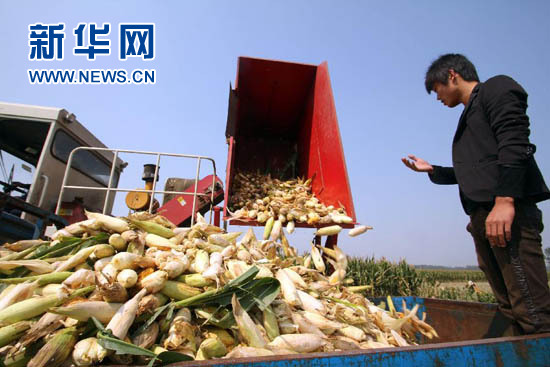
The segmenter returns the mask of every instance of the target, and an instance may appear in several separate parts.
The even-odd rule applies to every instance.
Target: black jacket
[[[493,203],[496,196],[508,196],[521,199],[528,199],[537,202],[550,198],[550,192],[534,159],[535,146],[529,142],[529,119],[526,114],[527,104],[527,94],[519,84],[509,77],[501,75],[489,79],[484,83],[479,83],[473,90],[469,101],[461,115],[453,141],[452,151],[453,155],[453,167],[445,167],[435,166],[430,178],[436,184],[458,184],[463,207],[468,214],[476,203]]]

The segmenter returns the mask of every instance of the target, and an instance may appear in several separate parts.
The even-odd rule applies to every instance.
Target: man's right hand
[[[404,164],[409,168],[414,171],[419,172],[423,172],[432,173],[433,171],[433,166],[426,161],[413,155],[408,155],[408,158],[405,158],[405,157],[401,159]]]

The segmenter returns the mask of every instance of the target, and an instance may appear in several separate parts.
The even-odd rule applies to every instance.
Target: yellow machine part
[[[150,197],[149,193],[133,191],[134,192],[130,192],[126,195],[125,202],[129,209],[138,211],[147,209],[149,203]],[[152,188],[152,182],[146,182],[145,189],[150,191]]]

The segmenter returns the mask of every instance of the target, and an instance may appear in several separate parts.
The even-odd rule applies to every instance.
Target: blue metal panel
[[[417,316],[422,319],[423,314],[426,310],[426,307],[424,303],[424,298],[412,296],[396,296],[391,298],[397,311],[402,312],[403,310],[402,303],[404,299],[406,306],[410,311],[417,303],[420,306],[417,312]],[[375,298],[370,301],[377,305],[381,302],[387,303],[387,298]],[[388,309],[386,305],[386,311]]]
[[[207,365],[241,367],[357,367],[361,366],[378,367],[417,366],[426,367],[487,366],[510,367],[526,366],[533,367],[550,366],[550,334],[543,334],[538,336],[510,337],[468,342],[462,342],[399,348],[383,349],[357,352],[296,355],[279,357],[233,360],[222,360],[199,362],[191,362],[176,364],[180,366],[203,366]]]

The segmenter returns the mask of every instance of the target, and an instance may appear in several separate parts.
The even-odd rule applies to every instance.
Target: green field
[[[384,258],[378,259],[372,258],[359,258],[355,257],[349,259],[347,276],[352,279],[354,285],[372,285],[369,290],[365,291],[365,295],[369,297],[402,296],[412,296],[481,302],[492,302],[496,301],[487,283],[485,276],[481,271],[477,270],[418,269],[402,260],[396,263],[388,261]],[[468,286],[468,281],[474,282],[476,286]]]
[[[439,282],[466,282],[470,281],[479,282],[487,282],[486,278],[484,274],[481,270],[459,270],[437,269],[432,269],[428,270],[424,269],[417,269],[418,272],[424,277],[428,279],[432,279]]]

